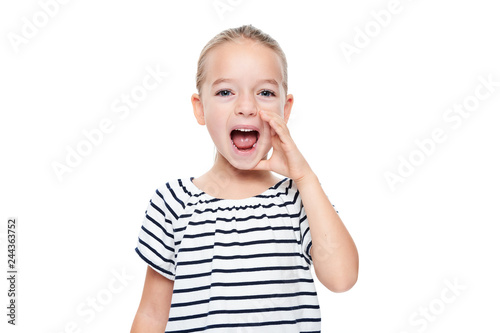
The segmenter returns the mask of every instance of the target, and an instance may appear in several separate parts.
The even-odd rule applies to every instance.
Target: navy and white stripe
[[[194,185],[192,177],[177,179],[162,185],[155,191],[146,210],[136,249],[137,254],[160,274],[175,281],[169,320],[165,332],[320,332],[321,323],[318,299],[310,268],[312,261],[310,250],[312,244],[308,221],[296,184],[289,178],[283,179],[260,195],[244,199],[221,199],[210,196]]]

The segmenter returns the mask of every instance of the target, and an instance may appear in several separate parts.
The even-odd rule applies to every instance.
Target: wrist
[[[317,176],[316,175],[312,170],[313,169],[310,169],[300,177],[292,180],[294,180],[294,181],[298,186],[305,183],[309,183],[312,181],[319,181]]]

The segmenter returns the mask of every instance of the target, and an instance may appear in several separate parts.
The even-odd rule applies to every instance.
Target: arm
[[[350,235],[323,190],[317,177],[294,142],[286,125],[290,112],[293,96],[287,94],[287,101],[284,110],[284,118],[277,113],[260,110],[261,118],[267,122],[272,129],[271,134],[271,140],[273,148],[273,154],[269,160],[261,160],[252,170],[269,170],[287,176],[296,182],[308,220],[312,241],[311,254],[316,275],[322,284],[330,290],[336,292],[341,292],[349,290],[356,283],[358,274],[358,255],[356,247]]]
[[[168,321],[174,281],[168,279],[157,272],[148,265],[145,281],[142,297],[135,317],[131,329],[131,333],[155,333],[153,332],[164,333]]]
[[[311,170],[306,175],[295,181],[299,190],[306,213],[308,219],[312,242],[311,254],[316,275],[322,284],[331,291],[338,292],[343,292],[349,290],[357,282],[359,259],[356,247],[349,233],[324,192],[316,175]]]

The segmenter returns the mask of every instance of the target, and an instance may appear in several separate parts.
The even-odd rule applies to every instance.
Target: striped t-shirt
[[[156,190],[148,204],[135,252],[155,270],[165,277],[175,281],[166,332],[248,332],[271,333],[320,332],[321,323],[318,299],[310,268],[312,261],[310,250],[312,244],[307,217],[296,185],[291,178],[284,178],[261,194],[246,199],[220,199],[209,195],[192,183],[193,177],[186,177],[165,183]]]

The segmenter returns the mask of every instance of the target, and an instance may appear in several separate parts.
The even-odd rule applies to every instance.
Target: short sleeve
[[[156,271],[165,277],[171,280],[175,280],[175,268],[176,264],[175,253],[175,246],[173,230],[174,217],[168,204],[166,203],[164,195],[159,187],[154,193],[147,207],[141,228],[139,232],[136,250],[137,254],[150,266]]]
[[[301,201],[300,208],[300,223],[301,241],[302,251],[309,266],[313,260],[311,254],[312,240],[309,226],[309,222],[304,207]],[[335,210],[335,205],[331,204],[334,208]],[[338,215],[338,211],[336,210],[336,211]]]

